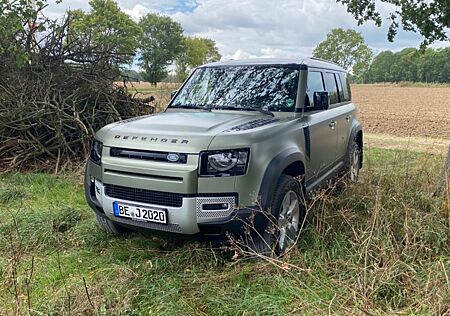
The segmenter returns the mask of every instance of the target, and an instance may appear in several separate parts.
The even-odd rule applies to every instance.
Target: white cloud
[[[150,12],[150,10],[142,5],[140,4],[136,4],[132,9],[128,9],[124,8],[123,11],[127,14],[132,17],[133,20],[138,21],[141,17]]]
[[[135,20],[150,12],[160,11],[169,15],[182,24],[186,34],[205,37],[215,40],[224,59],[232,59],[255,57],[299,57],[311,55],[314,48],[318,43],[325,39],[326,34],[333,28],[354,28],[362,33],[370,47],[377,51],[386,49],[397,50],[406,47],[418,47],[422,38],[417,34],[400,31],[394,43],[389,43],[386,38],[388,24],[385,20],[383,27],[379,28],[370,23],[358,26],[352,16],[348,13],[343,5],[333,0],[285,0],[281,1],[267,0],[118,0],[119,6]],[[48,9],[52,16],[61,15],[67,7],[88,10],[89,6],[87,1],[75,0],[64,0],[59,6],[52,4]],[[377,7],[382,13],[384,17],[394,9],[390,6],[377,1]],[[448,46],[448,43],[437,43],[436,46]]]

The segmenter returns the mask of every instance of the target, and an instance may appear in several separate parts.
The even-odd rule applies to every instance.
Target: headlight
[[[98,141],[94,139],[91,144],[90,151],[90,159],[95,163],[99,165],[101,165],[101,161],[103,145],[102,142]]]
[[[249,156],[249,149],[234,149],[230,150],[226,150],[203,152],[200,155],[199,176],[231,176],[242,175],[246,173],[247,169],[248,162]]]

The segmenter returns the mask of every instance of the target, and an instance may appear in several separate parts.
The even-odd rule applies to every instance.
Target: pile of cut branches
[[[63,22],[48,25],[44,31],[30,27],[24,27],[22,32],[18,32],[9,37],[0,36],[0,171],[31,169],[52,169],[56,172],[65,164],[82,161],[87,158],[89,142],[96,131],[108,123],[152,112],[154,108],[128,94],[126,88],[115,86],[113,82],[120,77],[119,63],[123,57],[96,45],[88,38],[79,38],[70,34],[71,19],[69,15]]]

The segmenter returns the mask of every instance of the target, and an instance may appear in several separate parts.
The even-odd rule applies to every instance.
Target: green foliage
[[[155,84],[164,79],[167,75],[166,67],[171,64],[184,49],[183,44],[184,43],[183,30],[180,24],[172,20],[170,17],[154,13],[150,13],[140,19],[139,24],[142,30],[140,38],[140,64],[144,71],[144,79]]]
[[[87,13],[80,10],[76,10],[69,12],[73,19],[71,27],[71,41],[75,36],[80,42],[99,47],[101,51],[108,52],[115,56],[113,63],[131,63],[138,45],[138,37],[140,33],[140,28],[128,15],[121,11],[116,2],[112,0],[91,0],[89,3],[91,7],[91,11]],[[89,47],[84,48],[89,50]]]
[[[233,254],[208,243],[173,241],[136,233],[124,238],[114,238],[96,228],[92,212],[86,204],[79,173],[56,176],[40,173],[13,173],[0,175],[0,192],[23,192],[4,194],[13,198],[2,199],[0,229],[0,310],[5,314],[27,314],[30,304],[31,314],[58,315],[264,315],[359,315],[444,315],[450,302],[448,294],[448,277],[450,273],[450,229],[448,216],[443,211],[444,199],[432,197],[435,177],[440,170],[441,157],[399,150],[385,150],[370,148],[365,153],[365,162],[361,182],[336,193],[328,194],[315,202],[308,214],[306,227],[300,236],[298,247],[279,261],[250,260],[240,257],[232,259]]]
[[[9,56],[14,58],[18,67],[22,67],[28,60],[35,44],[34,37],[36,33],[45,29],[44,25],[38,21],[38,12],[42,10],[46,5],[46,1],[42,0],[36,0],[33,7],[30,0],[18,0],[14,1],[4,0],[0,0],[0,56]]]
[[[135,70],[128,69],[124,69],[123,71],[122,69],[122,76],[126,77],[127,80],[133,82],[139,81],[143,81],[143,78],[142,73]]]
[[[339,28],[330,31],[327,35],[326,39],[315,48],[313,52],[314,57],[316,57],[331,61],[339,65],[348,71],[353,73],[354,76],[358,78],[362,76],[367,70],[373,57],[373,53],[370,48],[366,45],[362,34],[350,29],[346,30]]]
[[[366,82],[398,82],[402,81],[415,82],[440,83],[446,83],[450,82],[450,47],[440,49],[436,49],[428,48],[422,52],[414,48],[408,48],[396,53],[389,51],[384,51],[378,54],[374,59],[365,77]]]
[[[393,41],[400,26],[406,31],[419,32],[424,38],[421,48],[424,48],[435,41],[445,41],[449,39],[447,33],[450,26],[450,5],[448,0],[418,0],[414,1],[406,0],[379,0],[384,3],[394,6],[394,10],[390,10],[389,19],[391,23],[389,27],[387,36],[389,41]],[[381,26],[382,22],[382,17],[376,8],[376,0],[367,0],[363,1],[357,0],[335,0],[347,6],[347,11],[353,15],[360,25],[367,21],[374,21],[377,26]]]
[[[183,39],[185,48],[183,52],[177,57],[176,62],[177,79],[181,82],[187,78],[188,74],[192,69],[201,65],[205,63],[214,62],[220,60],[221,56],[216,46],[214,41],[210,39],[191,37],[187,37]]]

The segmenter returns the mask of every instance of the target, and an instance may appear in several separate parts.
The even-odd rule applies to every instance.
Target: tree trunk
[[[446,160],[442,172],[440,176],[439,183],[436,191],[434,195],[439,196],[443,194],[449,184],[450,177],[450,146],[449,144],[449,149]]]

